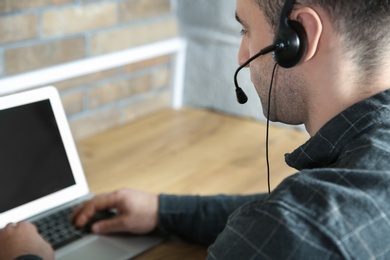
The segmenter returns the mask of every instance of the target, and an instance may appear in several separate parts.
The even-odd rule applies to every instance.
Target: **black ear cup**
[[[280,22],[278,29],[275,35],[274,45],[280,46],[273,53],[274,60],[278,63],[278,65],[285,68],[289,68],[293,67],[299,63],[304,57],[307,51],[307,36],[305,31],[303,27],[299,22],[292,20],[288,20],[288,17],[291,12],[293,5],[294,1],[287,0],[285,5],[281,13]]]
[[[286,68],[290,68],[300,63],[305,56],[307,52],[308,45],[307,36],[302,24],[296,21],[287,19],[289,16],[293,8],[295,0],[286,0],[286,1],[281,11],[279,25],[275,35],[273,44],[266,47],[238,67],[234,75],[234,82],[236,90],[237,101],[241,104],[246,103],[248,99],[243,90],[238,86],[237,76],[240,70],[241,70],[249,64],[255,59],[263,55],[273,52],[273,57],[279,66]],[[271,85],[272,87],[272,80]]]

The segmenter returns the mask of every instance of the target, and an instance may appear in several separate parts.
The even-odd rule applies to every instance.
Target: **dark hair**
[[[334,25],[334,27],[346,41],[347,50],[351,51],[354,60],[368,76],[375,73],[379,66],[383,65],[383,49],[390,51],[390,0],[302,0],[296,1],[296,5],[309,6],[319,6],[328,14]],[[270,25],[276,30],[279,20],[279,14],[286,0],[253,0],[261,9]]]

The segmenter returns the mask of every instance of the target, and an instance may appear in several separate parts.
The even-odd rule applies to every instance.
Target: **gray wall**
[[[184,97],[184,105],[189,106],[208,108],[236,115],[260,119],[264,119],[259,99],[250,81],[248,69],[242,70],[239,75],[239,81],[240,85],[245,91],[249,98],[249,100],[245,105],[241,105],[236,102],[233,78],[234,72],[238,66],[237,57],[239,46],[241,39],[240,33],[241,27],[235,20],[235,14],[236,0],[177,0],[176,6],[180,22],[182,36],[188,39],[188,48],[186,74]]]

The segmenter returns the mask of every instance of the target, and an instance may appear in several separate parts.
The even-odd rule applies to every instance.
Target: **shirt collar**
[[[388,90],[364,100],[350,107],[329,121],[312,137],[304,144],[291,153],[285,155],[286,164],[299,170],[325,167],[335,162],[339,156],[342,149],[359,135],[376,124],[381,123],[390,124],[390,90]]]

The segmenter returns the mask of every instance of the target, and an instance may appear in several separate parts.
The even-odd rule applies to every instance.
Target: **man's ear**
[[[300,22],[303,27],[306,33],[307,37],[307,43],[308,47],[307,52],[304,58],[303,57],[303,62],[308,61],[314,57],[318,49],[321,36],[323,32],[323,25],[320,17],[317,12],[313,9],[309,7],[303,7],[297,9],[293,11],[291,15],[291,19]]]

